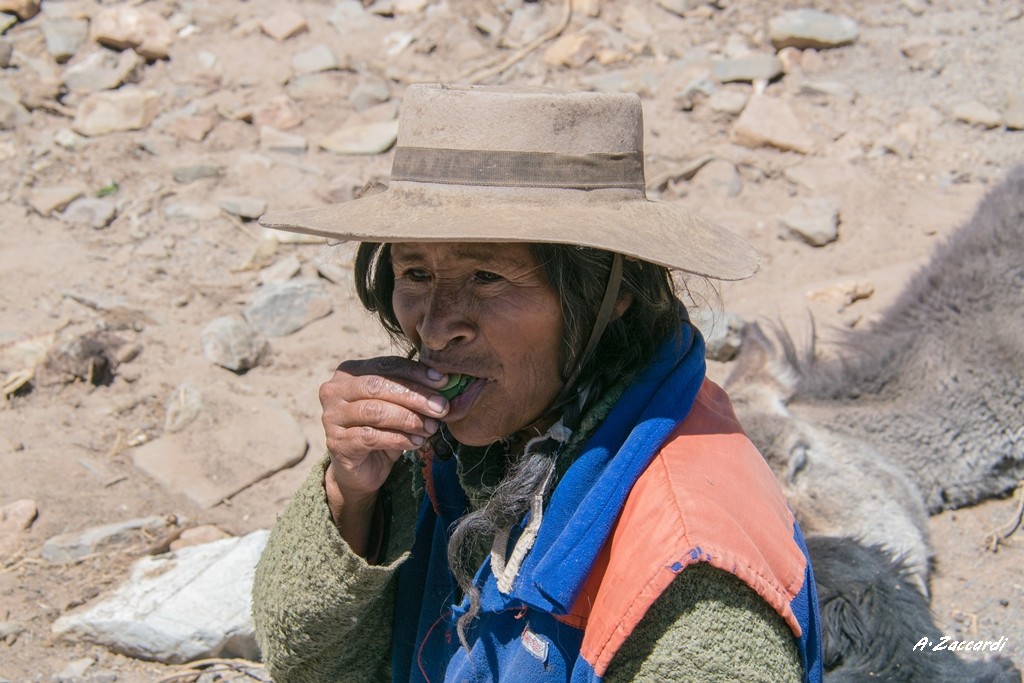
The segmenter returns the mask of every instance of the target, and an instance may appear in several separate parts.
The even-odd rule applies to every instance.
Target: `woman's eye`
[[[429,275],[426,270],[415,268],[410,268],[403,271],[403,276],[407,279],[414,282],[423,282],[429,280]]]
[[[486,283],[495,283],[503,280],[502,276],[488,271],[476,271],[474,274],[474,279],[479,282]]]

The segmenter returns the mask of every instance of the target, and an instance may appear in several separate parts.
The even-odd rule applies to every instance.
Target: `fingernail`
[[[438,395],[434,395],[428,399],[428,406],[433,410],[437,412],[442,412],[446,405],[446,401],[443,396]]]
[[[435,433],[439,427],[439,422],[432,418],[427,418],[424,422],[424,428],[431,434]]]
[[[425,438],[419,435],[410,435],[410,441],[417,446],[421,446],[425,442]]]
[[[440,380],[444,377],[444,374],[432,368],[428,368],[427,372],[427,376],[431,379],[435,381]]]

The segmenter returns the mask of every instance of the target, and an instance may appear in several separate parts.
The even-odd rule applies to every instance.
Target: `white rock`
[[[391,148],[397,139],[398,129],[398,120],[351,126],[339,129],[333,132],[320,142],[320,147],[328,151],[339,154],[380,154]]]
[[[35,501],[30,499],[20,499],[0,507],[0,533],[17,532],[29,529],[38,515],[38,509]]]
[[[85,186],[78,182],[72,184],[41,188],[35,188],[29,192],[28,201],[32,209],[44,217],[63,210],[72,202],[85,194],[86,190]]]
[[[591,31],[580,31],[575,33],[562,36],[546,49],[543,56],[543,61],[547,64],[554,66],[565,66],[571,68],[579,68],[595,57],[597,49],[596,41]]]
[[[828,48],[851,44],[859,37],[859,28],[855,21],[847,17],[806,8],[783,12],[769,21],[769,33],[773,46],[777,49],[791,46],[801,48]]]
[[[61,216],[63,221],[70,224],[83,225],[99,230],[108,227],[117,214],[116,202],[110,198],[81,197],[71,202],[63,212]]]
[[[227,196],[220,199],[218,203],[222,210],[230,214],[249,220],[254,220],[262,216],[266,209],[266,204],[265,200],[256,197],[236,196]]]
[[[252,121],[254,126],[270,126],[279,130],[285,131],[293,129],[302,123],[303,117],[298,105],[287,95],[279,95],[255,107],[252,113]]]
[[[144,66],[144,61],[135,51],[127,50],[120,52],[105,49],[101,49],[88,55],[82,60],[68,66],[62,74],[63,82],[69,90],[79,93],[96,92],[115,89],[125,82],[134,71]]]
[[[1003,118],[1001,114],[993,109],[975,100],[972,100],[956,106],[953,111],[953,115],[957,120],[986,128],[995,128],[1003,125]]]
[[[100,603],[78,612],[61,617],[51,627],[55,635],[88,641],[137,658],[168,663],[178,663],[213,657],[234,657],[256,660],[259,656],[250,614],[252,581],[256,564],[270,532],[261,530],[240,538],[231,538],[185,548],[169,554],[144,558],[135,563],[128,581]]]
[[[235,372],[245,372],[257,366],[268,350],[268,343],[253,328],[244,321],[237,318],[223,316],[213,320],[202,330],[201,337],[204,355],[210,362]]]
[[[261,150],[294,154],[303,154],[308,148],[308,141],[303,136],[283,131],[270,126],[262,126],[259,128],[260,138],[259,146]]]
[[[826,198],[812,198],[806,200],[786,213],[780,220],[779,231],[779,236],[784,239],[797,238],[812,246],[820,247],[835,241],[838,237],[839,213],[838,209],[832,201]]]
[[[292,254],[283,258],[270,266],[262,269],[258,276],[258,280],[261,285],[277,282],[284,282],[291,279],[300,273],[301,269],[301,263],[296,255]]]
[[[320,44],[295,55],[292,59],[292,66],[295,72],[299,76],[340,69],[342,65],[330,47],[324,44]]]
[[[175,32],[163,16],[147,8],[121,5],[102,9],[91,21],[91,33],[95,41],[103,45],[121,50],[130,48],[147,59],[163,59],[168,57],[170,49],[175,37]]]
[[[806,154],[814,150],[814,141],[806,131],[802,123],[786,102],[764,95],[754,95],[748,102],[742,113],[733,126],[732,133],[733,140],[740,144],[755,147],[767,145],[787,151],[795,151]]]
[[[77,108],[71,129],[85,136],[96,136],[118,131],[141,130],[147,128],[155,117],[162,105],[163,96],[156,91],[130,86],[126,86],[118,91],[97,93],[87,96]]]
[[[260,25],[261,30],[269,36],[280,42],[285,40],[307,29],[308,27],[306,20],[302,15],[292,9],[283,9],[266,18]]]

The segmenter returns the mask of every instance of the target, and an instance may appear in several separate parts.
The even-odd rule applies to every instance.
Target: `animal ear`
[[[775,347],[758,324],[753,322],[747,322],[742,326],[740,351],[734,363],[733,368],[725,383],[725,387],[741,383],[749,383],[766,384],[772,376],[770,365],[776,353]]]

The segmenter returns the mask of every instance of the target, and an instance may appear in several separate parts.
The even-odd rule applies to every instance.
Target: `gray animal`
[[[823,645],[829,680],[947,680],[1020,681],[1020,673],[1002,660],[972,668],[953,655],[927,659],[917,657],[905,644],[919,632],[936,632],[927,603],[930,553],[926,525],[927,514],[968,505],[1011,491],[1024,476],[1024,166],[1015,169],[983,199],[973,217],[945,242],[876,323],[864,330],[844,333],[839,340],[841,352],[829,360],[818,357],[813,339],[808,349],[799,351],[787,332],[777,328],[772,340],[755,323],[744,328],[742,350],[726,385],[745,430],[770,463],[806,533],[822,606]],[[814,535],[840,537],[824,541]]]
[[[972,219],[936,250],[928,265],[915,275],[893,305],[867,330],[847,332],[839,341],[842,351],[836,360],[820,360],[812,347],[801,354],[784,333],[761,371],[766,380],[757,388],[743,389],[739,380],[749,381],[753,372],[748,365],[726,383],[730,393],[746,393],[748,400],[761,390],[761,402],[747,400],[740,416],[745,425],[755,415],[785,412],[857,447],[868,460],[880,454],[904,472],[920,491],[929,513],[965,506],[1011,491],[1024,476],[1024,169],[1021,165],[983,199]],[[797,462],[789,462],[789,468],[799,470]],[[799,478],[799,471],[784,473]]]
[[[806,546],[813,559],[821,613],[824,662],[828,683],[858,683],[862,681],[950,683],[1021,683],[1020,674],[1009,659],[997,654],[988,660],[964,661],[950,650],[932,619],[926,599],[914,589],[905,566],[879,547],[865,545],[848,538],[808,537]],[[990,648],[1004,646],[1000,640],[985,644]]]

